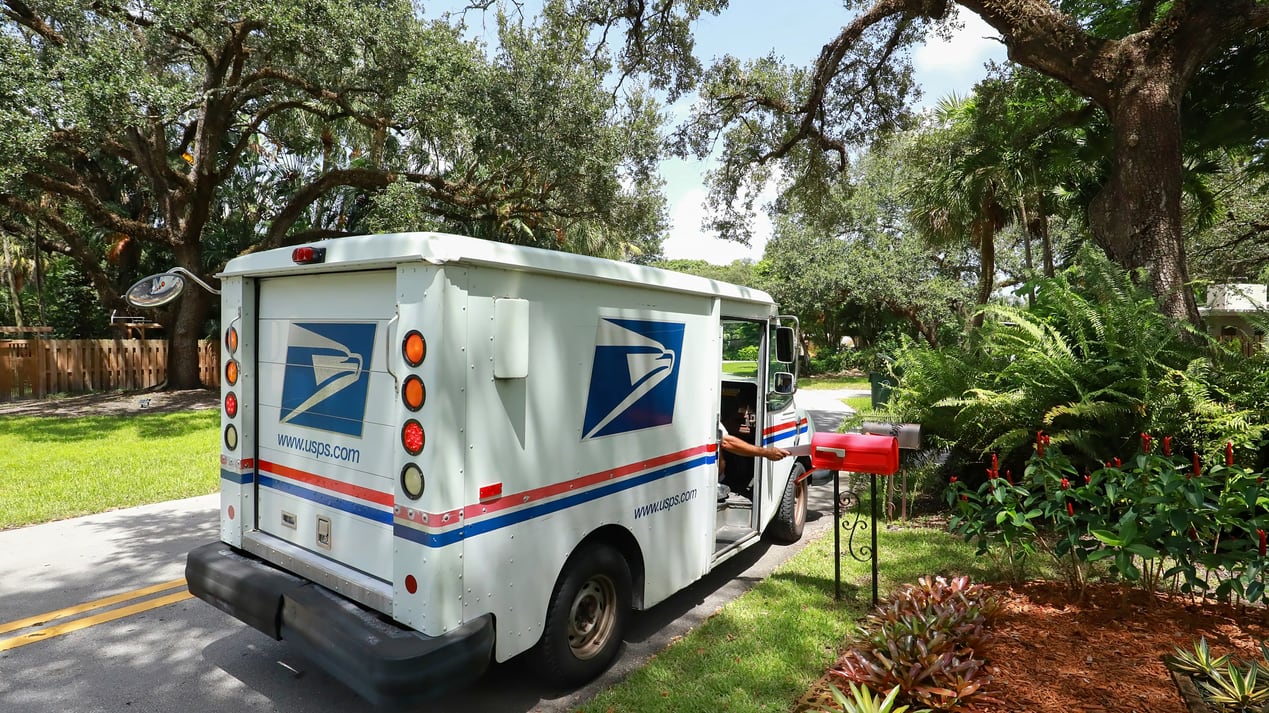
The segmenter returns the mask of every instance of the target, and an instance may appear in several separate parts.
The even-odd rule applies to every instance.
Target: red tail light
[[[297,264],[313,264],[325,262],[326,249],[309,246],[302,246],[294,249],[292,253],[293,262]]]

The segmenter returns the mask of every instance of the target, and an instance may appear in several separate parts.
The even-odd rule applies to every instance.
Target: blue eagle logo
[[[612,318],[601,318],[598,325],[592,370],[582,432],[583,440],[671,424],[673,417],[685,325],[681,323]]]
[[[376,323],[290,323],[279,422],[346,434],[357,437],[362,435],[370,375],[369,364],[372,355]]]

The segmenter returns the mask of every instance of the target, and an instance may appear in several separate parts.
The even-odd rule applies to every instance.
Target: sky
[[[730,54],[742,59],[761,57],[774,51],[791,63],[809,66],[824,44],[831,40],[850,18],[839,3],[826,0],[786,0],[778,4],[765,0],[734,0],[719,16],[702,18],[695,27],[696,54],[707,66],[713,57]],[[663,256],[672,259],[699,259],[723,265],[738,259],[759,260],[771,232],[771,223],[761,212],[753,226],[753,240],[750,247],[718,239],[701,230],[706,192],[702,176],[710,164],[699,160],[667,159],[661,165],[671,222],[668,236],[663,245]],[[916,80],[924,88],[920,107],[931,106],[953,91],[964,96],[986,73],[984,66],[989,60],[1004,61],[1006,51],[996,32],[971,13],[962,9],[959,16],[964,26],[948,41],[931,38],[912,54]],[[687,116],[691,99],[683,99],[670,108],[674,117]],[[770,189],[761,196],[760,204],[775,197]]]

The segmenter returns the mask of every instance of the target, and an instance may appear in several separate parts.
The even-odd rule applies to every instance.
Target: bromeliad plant
[[[875,696],[867,686],[858,686],[853,682],[849,682],[849,694],[844,693],[835,686],[830,686],[830,692],[837,707],[832,708],[820,707],[817,709],[824,713],[931,713],[930,709],[911,710],[909,706],[897,704],[897,698],[900,691],[900,686],[893,687],[883,699],[880,695]]]
[[[1187,458],[1174,451],[1172,439],[1164,437],[1158,445],[1149,434],[1141,434],[1141,450],[1126,464],[1116,458],[1097,469],[1080,473],[1044,433],[1036,433],[1035,452],[1017,483],[1009,472],[1001,479],[994,460],[986,481],[974,491],[953,479],[947,499],[956,511],[949,527],[977,545],[980,553],[1002,548],[1017,563],[1041,551],[1062,563],[1073,591],[1082,597],[1090,564],[1104,561],[1121,580],[1155,591],[1167,579],[1178,591],[1229,598],[1235,595],[1251,602],[1266,600],[1265,581],[1269,565],[1266,555],[1265,531],[1269,526],[1269,488],[1263,475],[1234,465],[1232,444],[1227,447],[1223,464],[1205,468],[1197,453]],[[1222,574],[1214,588],[1207,575],[1214,571]]]
[[[856,644],[841,660],[833,673],[877,693],[889,691],[887,698],[912,706],[920,706],[942,711],[960,711],[972,697],[978,696],[989,681],[980,652],[989,638],[987,628],[999,612],[999,604],[980,586],[971,584],[967,578],[926,577],[900,591],[893,599],[870,615]]]
[[[1269,649],[1263,642],[1260,647],[1262,656],[1261,661],[1246,661],[1235,658],[1228,654],[1217,656],[1212,655],[1205,639],[1201,639],[1190,651],[1177,647],[1172,655],[1165,657],[1165,664],[1170,668],[1190,678],[1205,701],[1216,710],[1232,713],[1263,713],[1269,709]]]

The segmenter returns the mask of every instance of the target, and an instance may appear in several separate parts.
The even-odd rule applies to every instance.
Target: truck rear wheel
[[[777,544],[791,544],[800,540],[805,524],[808,506],[808,492],[809,478],[803,478],[806,469],[802,463],[796,463],[793,468],[778,511],[767,528],[767,533]]]
[[[598,545],[589,547],[570,558],[558,580],[549,603],[542,639],[539,643],[537,661],[542,673],[558,684],[571,685],[583,683],[597,676],[608,667],[619,649],[631,608],[631,577],[628,566],[623,557],[611,547]]]

